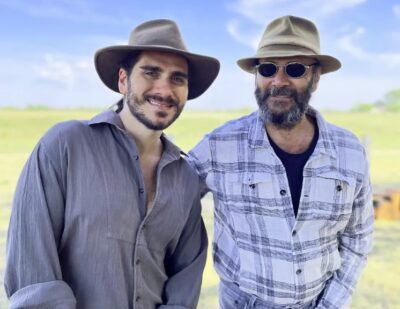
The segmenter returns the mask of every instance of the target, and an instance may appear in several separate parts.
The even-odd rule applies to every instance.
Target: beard
[[[312,87],[314,80],[314,75],[305,89],[306,90],[300,92],[290,88],[285,87],[281,88],[274,87],[268,88],[262,91],[258,86],[255,91],[255,95],[259,108],[261,117],[265,124],[271,124],[277,128],[282,129],[289,130],[295,127],[300,122],[307,111],[312,92]],[[280,104],[278,96],[282,96],[283,95],[292,98],[294,103],[288,110],[280,112],[273,112],[266,101],[271,97],[276,99],[276,104]]]
[[[124,104],[127,104],[131,114],[141,123],[146,127],[151,130],[160,131],[165,129],[169,127],[180,115],[183,109],[184,105],[182,105],[171,97],[163,97],[159,95],[155,95],[145,94],[141,97],[137,96],[132,90],[130,85],[130,81],[128,81],[128,87],[126,95],[124,97]],[[147,100],[156,100],[164,104],[168,105],[176,111],[169,120],[167,118],[169,113],[160,110],[155,112],[156,115],[159,120],[154,121],[149,118],[145,113],[142,108],[146,104],[150,104]]]

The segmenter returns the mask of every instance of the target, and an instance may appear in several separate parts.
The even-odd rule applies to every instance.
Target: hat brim
[[[189,68],[189,73],[188,100],[198,97],[208,89],[218,75],[220,67],[220,62],[216,59],[211,57],[190,53],[182,50],[160,46],[131,46],[124,45],[120,46],[113,46],[104,48],[97,51],[94,57],[95,67],[100,78],[107,87],[114,91],[119,92],[118,83],[119,70],[121,67],[121,63],[127,59],[131,55],[136,52],[145,51],[155,51],[168,52],[180,55],[187,59]]]
[[[239,59],[236,64],[245,71],[254,74],[255,72],[255,67],[259,62],[260,59],[271,58],[279,58],[304,57],[316,59],[319,63],[321,68],[321,74],[330,73],[328,72],[333,72],[341,68],[341,64],[339,60],[331,56],[325,55],[308,54],[292,52],[281,52],[277,53],[271,52],[265,53],[263,56],[262,54],[247,58]]]

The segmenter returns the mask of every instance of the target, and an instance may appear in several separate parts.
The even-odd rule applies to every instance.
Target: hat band
[[[315,51],[305,47],[296,45],[286,44],[279,44],[275,45],[270,45],[264,46],[258,49],[257,52],[257,56],[260,57],[280,57],[301,56],[315,56],[319,54],[315,52]]]

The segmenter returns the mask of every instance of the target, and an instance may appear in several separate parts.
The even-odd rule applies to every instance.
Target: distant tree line
[[[374,103],[357,103],[352,109],[352,111],[362,112],[381,111],[396,112],[400,112],[400,89],[395,89],[386,93],[383,99],[379,100]]]

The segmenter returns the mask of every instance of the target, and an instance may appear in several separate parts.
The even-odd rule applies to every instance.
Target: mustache
[[[289,96],[293,97],[296,95],[296,91],[292,89],[286,88],[271,87],[271,88],[266,91],[266,94],[267,92],[269,96]]]
[[[159,101],[165,103],[166,103],[175,107],[178,107],[179,105],[179,103],[171,97],[169,96],[165,97],[158,95],[145,95],[144,94],[143,99],[146,100],[146,101],[150,99]]]
[[[297,93],[295,90],[288,88],[285,87],[281,88],[275,87],[271,87],[271,88],[264,90],[266,91],[261,91],[260,89],[256,89],[256,94],[259,99],[263,101],[267,100],[269,97],[284,96],[288,96],[296,99]]]

